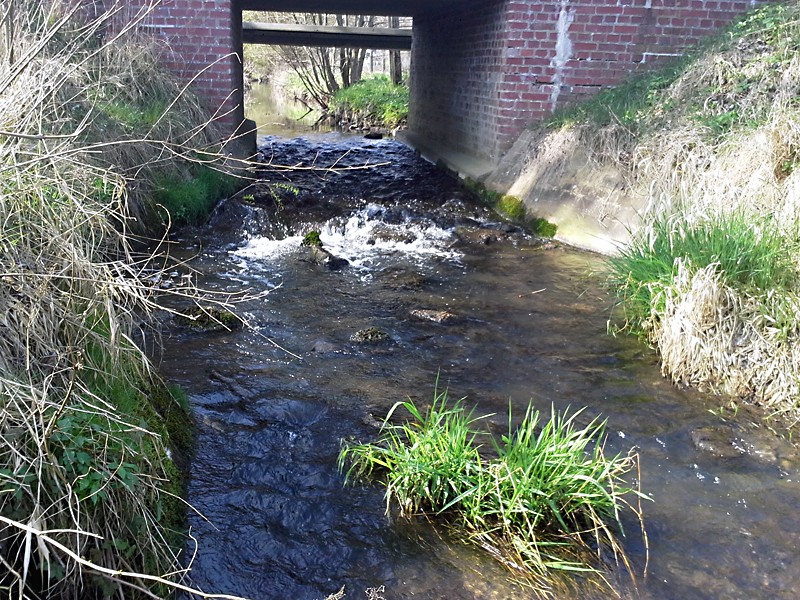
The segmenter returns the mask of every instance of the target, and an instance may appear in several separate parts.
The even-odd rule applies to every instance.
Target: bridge
[[[633,72],[679,56],[755,4],[749,0],[163,0],[131,0],[125,3],[128,14],[150,7],[142,26],[166,42],[168,66],[187,81],[191,80],[200,96],[219,108],[231,131],[243,122],[243,77],[241,60],[243,44],[254,42],[348,45],[365,43],[371,35],[375,46],[408,43],[408,34],[322,30],[289,31],[286,27],[243,24],[242,10],[413,16],[410,114],[407,140],[433,155],[447,157],[453,165],[478,176],[497,163],[527,125],[545,120],[555,109],[586,98],[606,87],[613,86]]]
[[[255,23],[243,22],[242,27],[242,37],[245,44],[293,45],[323,47],[341,47],[398,50],[412,50],[412,31],[408,29],[394,29],[367,27],[322,26],[311,26],[296,24],[270,23]]]

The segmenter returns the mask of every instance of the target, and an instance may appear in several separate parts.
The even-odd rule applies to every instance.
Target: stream
[[[606,333],[614,298],[604,287],[602,257],[535,239],[497,218],[457,182],[394,141],[364,139],[335,133],[301,139],[262,138],[264,168],[251,200],[223,202],[207,227],[181,232],[173,255],[188,259],[200,286],[222,292],[270,292],[238,307],[252,328],[198,331],[173,323],[165,336],[162,373],[190,393],[197,431],[187,500],[199,511],[189,516],[194,546],[193,584],[208,592],[234,594],[257,600],[320,600],[344,587],[348,598],[364,598],[365,590],[383,587],[385,599],[475,599],[536,598],[534,593],[514,583],[507,570],[482,551],[462,543],[425,520],[387,516],[381,485],[345,486],[336,465],[341,439],[374,440],[378,424],[395,402],[411,398],[420,406],[431,402],[437,384],[484,416],[491,432],[508,432],[509,406],[515,423],[530,402],[543,412],[586,409],[579,422],[607,418],[606,454],[638,450],[641,463],[641,488],[653,501],[641,504],[648,540],[645,544],[633,514],[625,514],[623,546],[636,576],[635,584],[623,569],[611,568],[608,587],[564,583],[552,591],[556,598],[761,599],[800,598],[798,453],[789,442],[769,431],[755,408],[724,409],[731,399],[678,388],[661,376],[656,354],[633,337]],[[348,265],[315,264],[301,244],[303,234],[317,228],[326,249]],[[356,332],[375,326],[392,338],[378,344],[350,340]],[[339,170],[282,171],[275,165],[334,166]]]

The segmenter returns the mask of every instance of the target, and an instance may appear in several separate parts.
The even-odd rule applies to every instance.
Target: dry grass
[[[715,265],[700,269],[693,269],[691,264],[679,260],[674,280],[658,292],[663,295],[665,309],[649,322],[651,327],[650,336],[661,351],[664,372],[678,382],[717,389],[733,395],[763,401],[773,410],[797,414],[800,394],[797,377],[800,366],[800,339],[795,316],[800,313],[800,296],[769,292],[764,296],[749,296],[724,282]]]
[[[630,184],[631,193],[644,199],[641,229],[633,234],[632,250],[621,253],[636,260],[638,266],[615,264],[616,281],[634,329],[645,333],[661,352],[664,372],[676,381],[724,391],[800,418],[800,387],[797,373],[800,332],[798,321],[800,246],[800,107],[796,101],[800,87],[800,2],[793,1],[761,7],[691,60],[609,93],[578,112],[580,117],[561,120],[574,130],[594,161],[615,164]],[[765,226],[790,255],[795,283],[762,281],[756,286],[733,280],[721,265],[751,258],[719,255],[717,249],[697,247],[693,256],[682,245],[662,253],[666,240],[684,240],[715,222],[724,227],[743,218],[750,223],[730,232],[747,237]],[[750,261],[754,273],[771,271],[769,252],[760,266]],[[651,274],[639,268],[647,259],[654,263]],[[642,310],[642,298],[647,298],[648,310]],[[668,222],[675,223],[670,232],[663,228]]]
[[[147,172],[193,155],[215,136],[197,103],[158,68],[154,49],[128,34],[102,41],[103,19],[76,26],[75,9],[56,1],[15,5],[12,46],[4,44],[0,63],[0,402],[0,589],[10,597],[29,598],[158,597],[181,585],[188,569],[176,550],[187,543],[171,528],[178,524],[169,435],[163,422],[177,406],[174,400],[150,402],[145,395],[161,386],[146,356],[133,341],[145,333],[148,314],[158,306],[156,293],[146,279],[154,277],[150,258],[133,253],[127,233],[138,215],[144,214],[145,187],[137,186]],[[179,295],[200,299],[199,291],[189,287],[174,290]],[[152,105],[161,109],[145,114]]]

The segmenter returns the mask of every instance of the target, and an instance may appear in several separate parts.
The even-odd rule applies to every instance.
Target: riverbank
[[[2,585],[28,597],[91,597],[164,595],[184,577],[182,553],[186,544],[182,473],[191,445],[188,406],[179,392],[168,389],[143,349],[159,331],[149,326],[161,296],[164,264],[148,251],[149,234],[163,232],[173,220],[191,221],[190,205],[169,202],[182,196],[173,192],[203,181],[210,195],[224,178],[209,173],[216,135],[201,105],[159,66],[157,48],[131,30],[111,35],[105,16],[89,21],[77,6],[66,10],[60,2],[18,5],[5,33],[13,32],[14,59],[7,55],[13,44],[5,45],[0,68],[1,96],[0,175],[0,350],[0,444]],[[198,296],[192,286],[180,285],[177,293]],[[152,200],[155,196],[169,205],[172,216]]]
[[[787,415],[793,423],[800,415],[800,387],[796,373],[800,358],[800,329],[798,322],[800,268],[800,174],[797,169],[800,140],[800,113],[794,100],[800,81],[797,52],[800,47],[799,4],[794,1],[761,7],[687,58],[555,115],[552,122],[525,133],[496,170],[485,181],[487,187],[521,198],[529,212],[556,222],[559,236],[572,243],[618,257],[610,261],[611,284],[619,293],[620,308],[611,326],[639,334],[659,349],[665,374],[676,382],[722,392]]]

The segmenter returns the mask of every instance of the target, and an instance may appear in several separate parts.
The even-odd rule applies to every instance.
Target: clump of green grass
[[[598,553],[605,547],[621,552],[612,527],[622,532],[620,512],[629,505],[622,496],[634,491],[621,480],[635,463],[634,455],[606,457],[603,451],[604,422],[594,420],[583,428],[575,422],[581,411],[569,415],[554,413],[545,421],[530,405],[520,426],[498,440],[476,427],[481,418],[464,408],[461,400],[448,407],[446,392],[436,393],[431,407],[423,412],[411,401],[397,403],[387,414],[381,438],[375,443],[343,446],[339,459],[340,470],[347,470],[347,481],[378,477],[386,487],[387,513],[393,501],[399,505],[402,516],[428,512],[446,516],[469,540],[542,579],[550,569],[591,571],[593,566],[575,557],[593,542]],[[389,422],[399,408],[405,409],[413,419],[397,425]]]
[[[239,186],[237,179],[233,176],[201,163],[190,169],[187,177],[181,177],[177,172],[163,173],[159,174],[154,192],[154,200],[168,211],[170,223],[177,226],[202,224],[218,200],[235,192]]]
[[[373,125],[391,128],[399,126],[407,118],[409,107],[409,91],[407,85],[394,85],[387,76],[377,75],[354,84],[337,92],[331,104],[331,109],[342,111],[359,116],[356,120],[364,120]]]
[[[613,286],[620,296],[635,329],[640,330],[654,312],[659,313],[664,310],[664,295],[659,293],[663,287],[671,284],[678,272],[678,262],[691,264],[697,270],[711,268],[728,285],[754,292],[772,290],[791,290],[798,281],[797,253],[800,240],[787,234],[772,216],[757,217],[738,211],[689,220],[681,214],[663,215],[635,234],[631,243],[621,248],[619,256],[609,258]]]
[[[773,216],[755,216],[736,211],[692,220],[680,215],[661,218],[635,235],[631,244],[621,249],[620,255],[609,260],[613,286],[619,295],[625,318],[622,326],[648,339],[661,352],[663,371],[677,382],[758,400],[776,412],[800,415],[800,381],[793,366],[800,357],[800,304],[798,259],[800,243],[797,226],[777,222]]]

